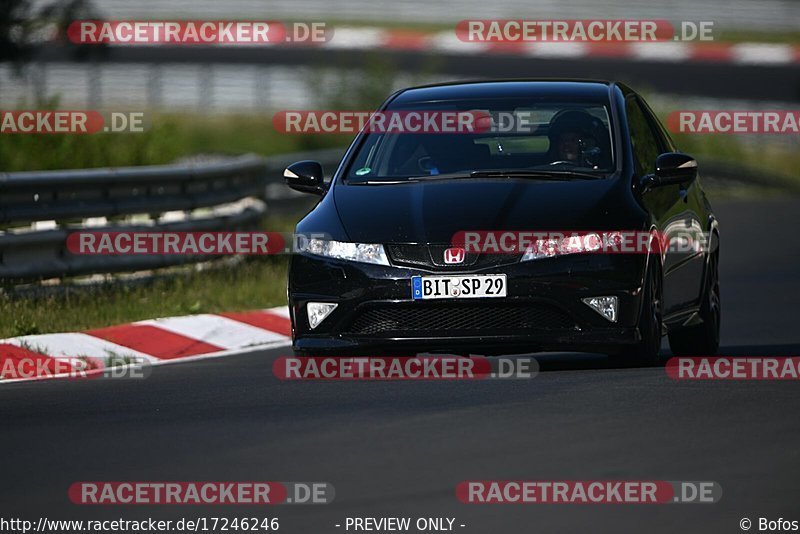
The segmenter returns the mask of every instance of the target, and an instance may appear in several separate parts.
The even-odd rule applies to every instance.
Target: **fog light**
[[[586,304],[595,311],[611,322],[617,322],[618,300],[617,296],[601,296],[581,299]]]
[[[310,328],[313,329],[317,327],[338,305],[334,303],[308,302],[307,307],[307,314]]]

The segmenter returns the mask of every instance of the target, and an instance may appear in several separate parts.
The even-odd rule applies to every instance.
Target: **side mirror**
[[[657,157],[655,175],[660,185],[688,184],[695,180],[697,175],[697,161],[692,157],[686,154],[678,153],[664,153]]]
[[[320,163],[316,161],[305,160],[298,162],[292,164],[285,169],[283,175],[286,182],[289,187],[297,191],[321,195],[325,194],[325,190],[323,169]]]

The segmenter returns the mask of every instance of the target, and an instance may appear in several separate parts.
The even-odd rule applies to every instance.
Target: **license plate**
[[[488,275],[428,276],[412,276],[412,296],[415,300],[428,299],[463,298],[485,298],[506,297],[507,290],[505,273]]]

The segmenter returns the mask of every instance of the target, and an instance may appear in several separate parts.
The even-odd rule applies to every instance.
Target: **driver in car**
[[[565,164],[570,163],[578,166],[596,168],[600,165],[603,152],[599,146],[598,132],[602,132],[606,129],[600,120],[583,111],[569,110],[558,113],[551,119],[548,131],[548,135],[550,142],[549,156],[551,165]]]

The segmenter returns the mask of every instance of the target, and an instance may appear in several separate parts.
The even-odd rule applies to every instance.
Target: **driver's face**
[[[579,161],[584,150],[592,148],[596,145],[596,141],[590,136],[582,135],[577,132],[571,132],[567,131],[559,136],[557,142],[557,150],[559,159],[567,161]]]

